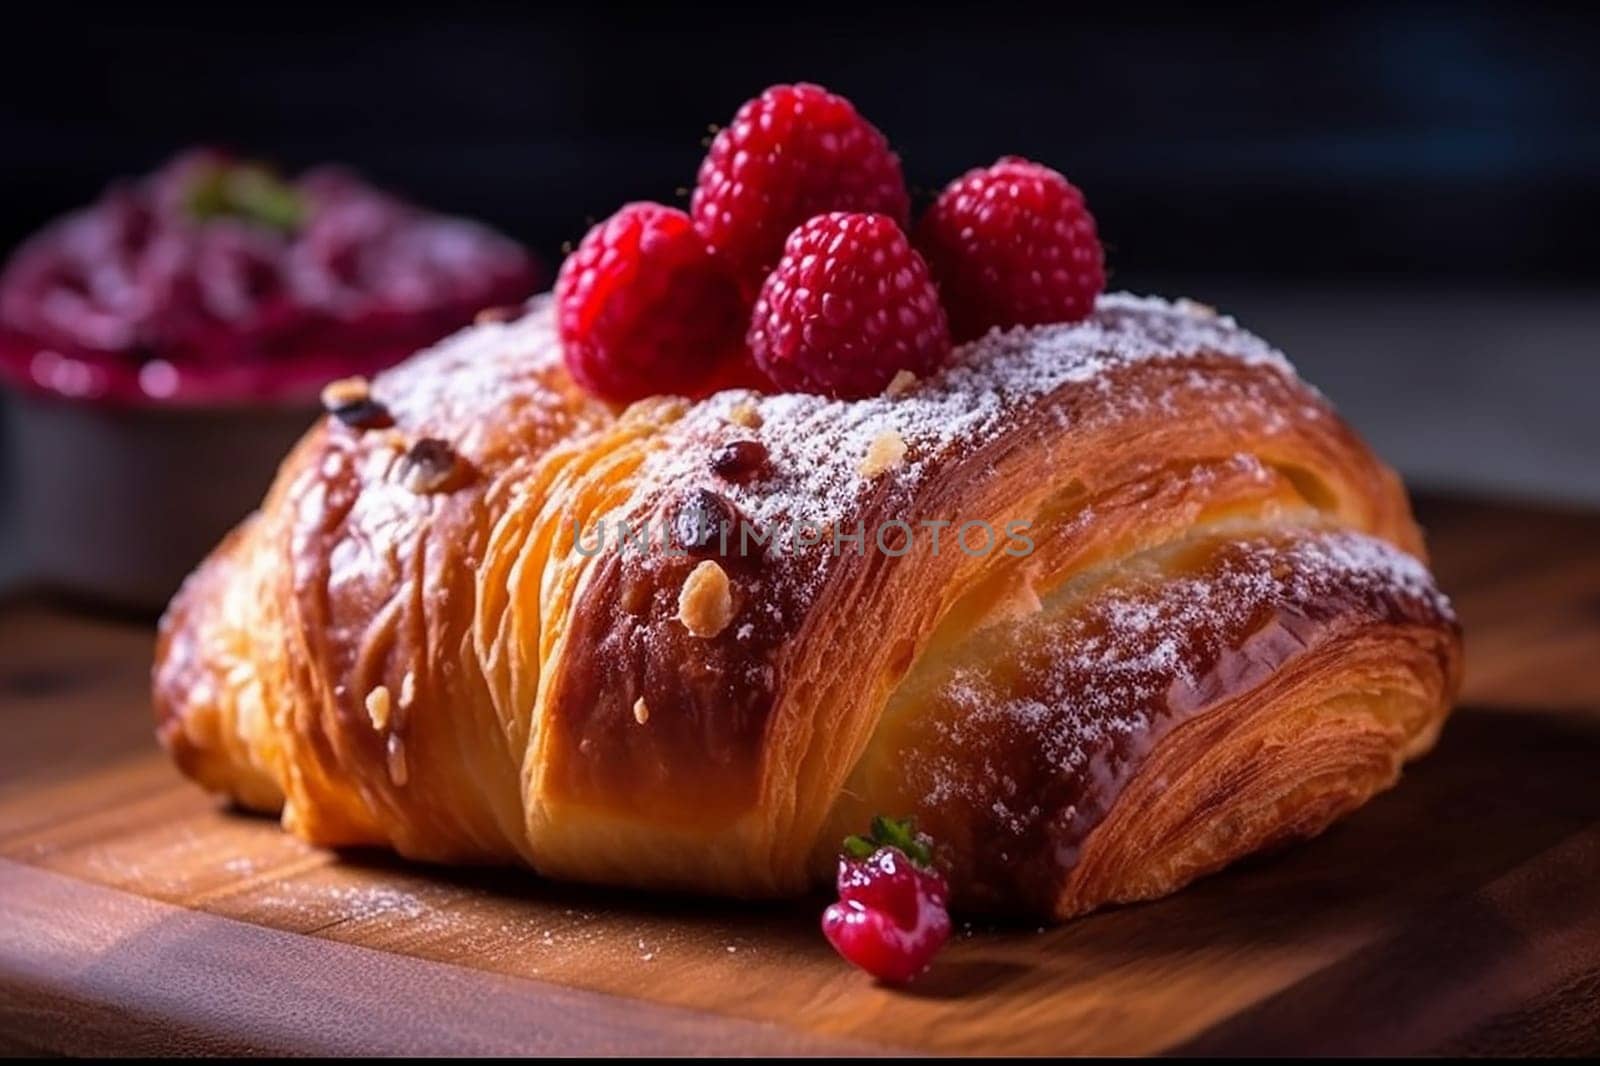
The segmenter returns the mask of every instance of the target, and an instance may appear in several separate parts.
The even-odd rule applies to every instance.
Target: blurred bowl
[[[517,242],[480,223],[427,210],[337,167],[319,166],[290,179],[266,165],[203,149],[182,153],[143,178],[113,182],[95,201],[46,224],[11,254],[0,271],[0,388],[4,439],[0,457],[0,584],[18,580],[129,608],[160,608],[203,555],[261,499],[281,458],[314,417],[317,394],[329,380],[375,373],[469,324],[481,308],[517,305],[540,287],[540,266]]]
[[[144,611],[160,610],[187,574],[226,533],[260,503],[282,458],[317,415],[315,406],[202,408],[110,407],[0,390],[4,397],[2,457],[8,469],[5,510],[10,516],[12,569],[29,582],[115,607]]]

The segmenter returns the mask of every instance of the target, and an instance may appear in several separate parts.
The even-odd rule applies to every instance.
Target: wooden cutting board
[[[1055,929],[971,929],[958,936],[926,979],[906,991],[878,987],[834,957],[816,929],[821,900],[762,906],[655,898],[546,883],[522,872],[423,869],[376,853],[328,854],[284,836],[270,820],[226,812],[179,778],[152,744],[144,689],[152,638],[148,625],[87,619],[28,602],[0,606],[0,1051],[495,1053],[1203,1052],[1600,1052],[1600,515],[1440,501],[1424,509],[1442,582],[1456,597],[1468,630],[1468,680],[1463,704],[1436,751],[1389,793],[1315,841],[1244,864],[1164,901],[1105,912]]]

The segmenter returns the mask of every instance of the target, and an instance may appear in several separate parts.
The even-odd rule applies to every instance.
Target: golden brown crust
[[[1066,917],[1105,902],[1155,896],[1275,840],[1312,834],[1395,779],[1402,759],[1418,752],[1435,729],[1458,674],[1455,624],[1419,564],[1371,537],[1281,521],[1269,525],[1227,523],[1080,575],[1025,617],[992,625],[940,655],[926,657],[893,695],[833,812],[834,834],[883,808],[912,812],[946,849],[952,888],[968,907],[1004,911],[1025,899],[1029,911]],[[832,859],[825,848],[813,857],[820,869]]]
[[[1271,349],[1221,317],[1158,302],[1108,297],[1090,323],[993,336],[962,351],[949,371],[858,403],[729,392],[692,405],[662,397],[619,412],[582,396],[561,369],[545,305],[514,322],[483,324],[372,383],[395,426],[364,432],[325,418],[289,457],[263,507],[189,580],[164,621],[154,684],[160,735],[186,773],[257,808],[283,807],[285,826],[315,842],[384,844],[431,861],[518,860],[560,877],[753,895],[798,891],[826,869],[833,837],[885,803],[916,812],[939,834],[960,904],[1062,915],[1165,890],[1265,842],[1311,832],[1389,781],[1443,719],[1458,670],[1455,624],[1418,565],[1379,545],[1422,551],[1399,482]],[[1094,601],[1079,586],[1158,597],[1252,546],[1251,565],[1321,582],[1173,659],[1215,688],[1146,735],[1113,782],[1088,791],[1068,760],[1038,765],[1042,725],[1020,730],[1014,756],[999,725],[976,740],[1039,813],[1011,847],[995,851],[996,799],[975,788],[934,803],[913,786],[940,748],[935,722],[984,720],[931,683],[1009,626],[1067,662]],[[760,440],[770,459],[758,477],[733,482],[712,471],[711,456],[737,440]],[[1315,771],[1298,794],[1253,754],[1265,737]],[[724,535],[663,551],[662,533],[689,520]],[[1152,778],[1188,774],[1193,786],[1171,801],[1145,800]],[[990,551],[951,550],[970,521],[992,526]],[[1133,712],[1122,704],[1074,721],[1078,734]],[[651,550],[625,551],[616,542],[621,522],[651,538]],[[1072,797],[1093,793],[1099,814],[1061,821]],[[1013,694],[1069,709],[1037,681]],[[1287,625],[1306,646],[1282,648],[1265,635]],[[1129,666],[1113,656],[1085,675],[1100,680]],[[1205,666],[1254,654],[1255,672]],[[930,551],[927,523],[943,523],[945,551]],[[1305,743],[1281,735],[1298,720]]]

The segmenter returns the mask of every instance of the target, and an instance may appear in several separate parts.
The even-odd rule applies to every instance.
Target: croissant
[[[959,909],[1057,919],[1170,892],[1251,852],[1318,832],[1383,789],[1434,742],[1459,684],[1460,628],[1422,561],[1423,545],[1400,483],[1276,350],[1203,305],[1114,294],[1084,322],[1000,331],[957,349],[945,370],[861,401],[731,390],[697,401],[658,396],[619,410],[586,396],[565,373],[547,297],[461,333],[357,390],[299,441],[263,502],[188,579],[163,618],[152,682],[159,737],[184,774],[321,846],[381,845],[413,859],[444,863],[520,863],[553,878],[751,897],[800,893],[830,875],[840,839],[880,813],[911,816],[931,838]]]

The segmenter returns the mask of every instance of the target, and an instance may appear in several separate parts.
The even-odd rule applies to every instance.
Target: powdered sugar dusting
[[[734,410],[755,409],[762,426],[760,437],[769,448],[772,476],[750,484],[727,487],[727,494],[750,521],[776,529],[775,542],[785,544],[785,534],[804,522],[824,527],[851,514],[853,504],[875,480],[861,474],[861,461],[877,439],[894,432],[907,444],[906,462],[888,475],[901,491],[913,487],[952,447],[980,448],[1014,426],[1025,408],[1068,384],[1099,383],[1106,391],[1103,413],[1108,417],[1140,398],[1112,395],[1108,375],[1119,368],[1154,360],[1173,360],[1204,355],[1274,368],[1292,378],[1293,369],[1281,353],[1228,318],[1194,304],[1117,293],[1099,298],[1096,313],[1083,322],[998,330],[955,351],[949,364],[939,373],[897,394],[842,402],[805,394],[762,396],[743,391],[723,392],[692,408],[679,431],[691,437],[719,440],[744,434]],[[695,482],[706,476],[698,449],[668,448],[653,456],[641,473],[642,497],[629,502],[630,509],[663,485]]]
[[[528,450],[538,452],[574,433],[609,420],[606,407],[575,393],[562,368],[562,352],[555,325],[553,303],[547,295],[531,299],[518,317],[503,321],[484,321],[454,334],[377,377],[371,390],[412,437],[439,436],[476,464],[492,468]]]
[[[500,320],[482,320],[445,337],[378,379],[380,387],[391,379],[402,378],[405,384],[397,384],[382,398],[394,405],[404,403],[406,391],[430,376],[470,376],[473,369],[481,371],[477,376],[487,383],[495,380],[481,372],[503,362],[507,350],[520,353],[514,364],[518,371],[549,369],[561,360],[561,348],[556,340],[553,302],[547,294],[531,298],[518,316]]]
[[[1078,843],[1097,824],[1129,773],[1164,731],[1233,693],[1250,690],[1346,619],[1452,620],[1454,614],[1421,562],[1384,542],[1356,532],[1303,532],[1217,542],[1211,562],[1190,573],[1164,574],[1161,569],[1109,586],[1042,627],[1038,618],[1005,626],[951,672],[932,708],[922,708],[895,763],[906,769],[908,784],[937,824],[939,810],[953,806],[986,812],[1001,847],[1021,848],[1023,837],[1044,830],[1070,866]],[[994,669],[994,659],[1013,659],[1015,672]]]

